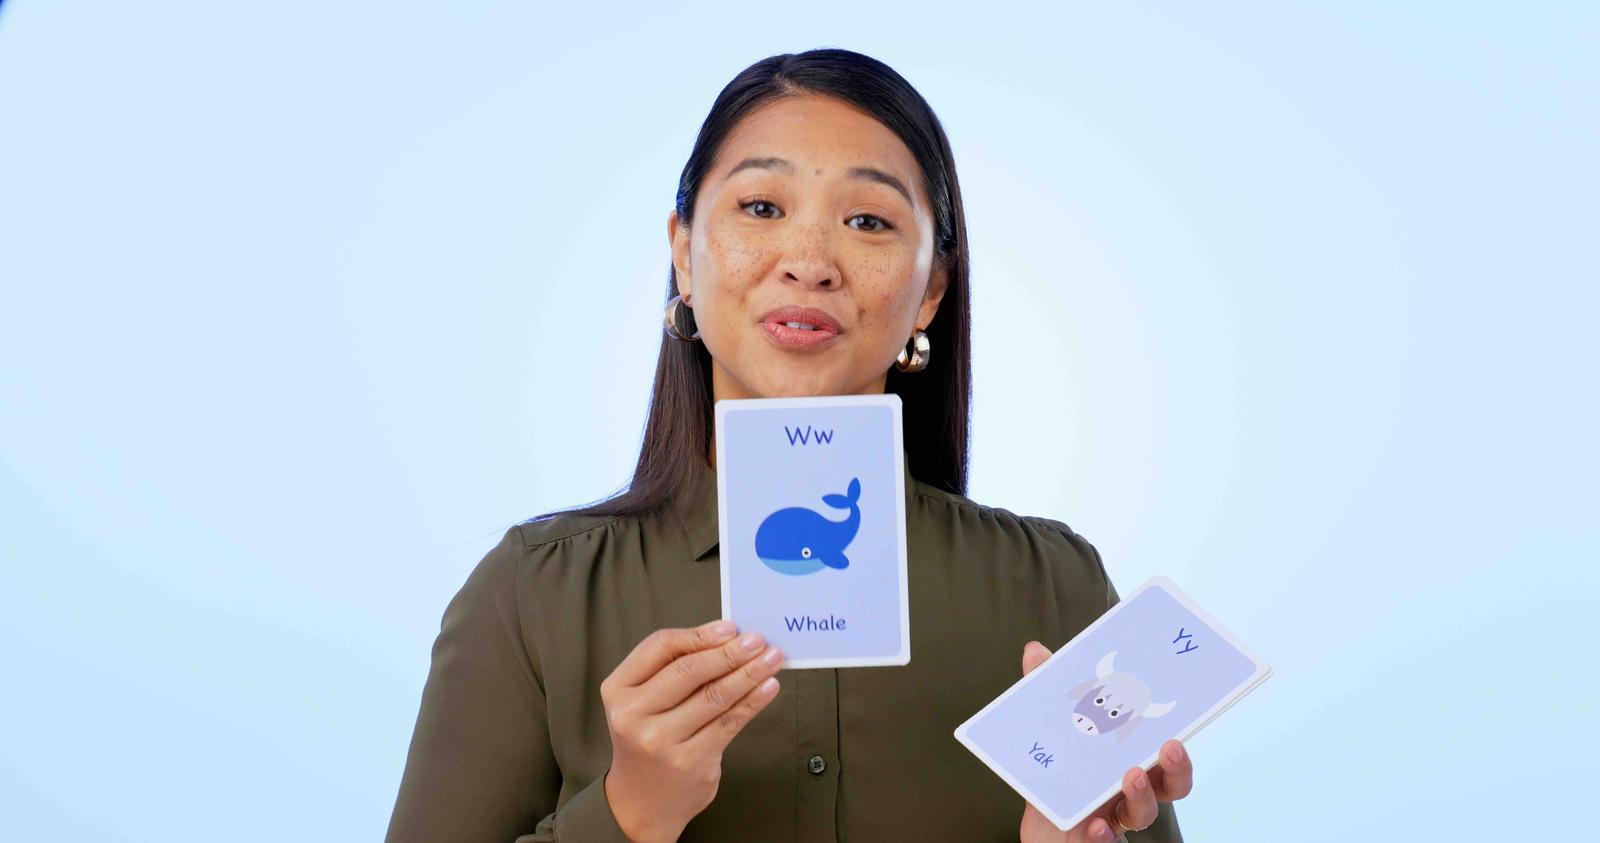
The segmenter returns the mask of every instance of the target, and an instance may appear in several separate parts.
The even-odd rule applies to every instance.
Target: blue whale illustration
[[[827,494],[822,497],[823,502],[832,507],[849,510],[849,517],[841,522],[831,521],[814,511],[803,507],[791,507],[778,510],[763,520],[757,531],[755,545],[757,555],[766,566],[780,573],[797,576],[813,573],[825,567],[844,570],[850,563],[843,551],[857,535],[860,524],[860,484],[858,478],[852,478],[845,495]]]

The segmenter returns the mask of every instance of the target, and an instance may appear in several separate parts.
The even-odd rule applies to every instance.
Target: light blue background
[[[756,58],[830,44],[882,57],[924,92],[951,134],[967,206],[974,263],[972,498],[1066,522],[1096,544],[1119,587],[1166,573],[1271,658],[1276,675],[1195,738],[1196,790],[1178,809],[1191,840],[1505,839],[1561,830],[1589,803],[1600,740],[1581,720],[1549,741],[1503,725],[1525,708],[1533,675],[1549,717],[1600,711],[1591,663],[1600,603],[1596,367],[1600,11],[1593,3],[1071,3],[586,5],[10,0],[0,11],[0,767],[0,815],[19,840],[378,840],[389,816],[441,612],[472,566],[514,520],[607,495],[629,477],[644,419],[669,259],[664,225],[679,173],[715,92]],[[1427,708],[1429,717],[1393,718],[1396,702]]]
[[[759,631],[785,652],[787,659],[893,657],[901,651],[898,521],[904,522],[904,499],[895,488],[902,470],[897,463],[893,410],[887,406],[728,409],[724,418],[726,462],[718,462],[718,473],[726,473],[729,543],[719,551],[728,569],[733,620],[743,629]],[[812,574],[793,576],[771,571],[755,554],[755,535],[761,523],[776,510],[791,506],[811,509],[830,521],[842,521],[849,512],[823,503],[823,494],[846,494],[851,477],[861,480],[861,527],[844,551],[851,564],[843,569],[824,568]],[[848,619],[844,630],[790,632],[782,619],[806,614],[820,620],[831,615]],[[833,430],[830,443],[791,444],[785,428],[791,430]]]
[[[1158,585],[1126,599],[1126,606],[1084,636],[1080,645],[1042,668],[1041,676],[999,703],[971,725],[968,736],[1066,819],[1120,781],[1125,771],[1151,757],[1165,740],[1177,735],[1256,671],[1252,662]],[[1082,682],[1095,677],[1098,660],[1115,649],[1113,670],[1138,676],[1149,688],[1152,702],[1177,702],[1163,717],[1142,720],[1124,739],[1117,731],[1091,737],[1078,731],[1071,720],[1080,696],[1068,693]],[[1036,742],[1055,758],[1047,768],[1035,762],[1028,752]],[[1192,637],[1173,643],[1180,631]],[[1218,718],[1238,716],[1232,708]],[[1191,642],[1195,649],[1180,653]]]

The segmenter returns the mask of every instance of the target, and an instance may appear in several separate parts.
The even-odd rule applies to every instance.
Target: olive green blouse
[[[1058,648],[1119,600],[1096,549],[1062,522],[981,505],[905,476],[912,661],[907,666],[782,670],[778,696],[728,744],[716,799],[687,825],[680,839],[781,841],[1016,840],[1025,801],[953,737],[953,729],[1021,677],[1022,647],[1032,638]],[[720,617],[716,473],[700,463],[688,493],[658,515],[635,518],[561,514],[512,526],[478,564],[445,609],[386,840],[390,843],[626,841],[610,810],[603,786],[612,751],[598,686],[636,644],[656,628],[695,626]],[[1182,840],[1171,803],[1163,802],[1154,826],[1126,836],[1133,843]]]

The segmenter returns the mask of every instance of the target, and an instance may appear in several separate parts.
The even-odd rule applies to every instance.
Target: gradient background
[[[975,422],[971,498],[1065,521],[1098,546],[1119,588],[1167,573],[1274,665],[1275,676],[1195,738],[1196,791],[1178,807],[1189,840],[1504,839],[1582,820],[1600,755],[1594,727],[1600,596],[1596,431],[1597,23],[1595,5],[1219,3],[644,5],[629,9],[514,3],[20,2],[0,10],[0,819],[15,840],[378,840],[387,825],[442,609],[512,521],[608,495],[627,479],[642,429],[669,261],[665,221],[692,138],[719,88],[750,62],[774,53],[837,45],[885,59],[923,92],[948,127],[966,197],[974,262]]]

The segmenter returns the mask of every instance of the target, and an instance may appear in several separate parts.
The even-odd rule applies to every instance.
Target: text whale
[[[802,575],[816,572],[825,567],[844,570],[850,563],[843,551],[856,536],[860,525],[860,484],[858,478],[852,478],[845,495],[827,494],[822,497],[823,502],[832,507],[849,510],[849,516],[842,522],[831,521],[816,511],[801,507],[791,507],[778,510],[763,520],[756,533],[755,546],[757,555],[766,566],[777,572],[790,575]]]

